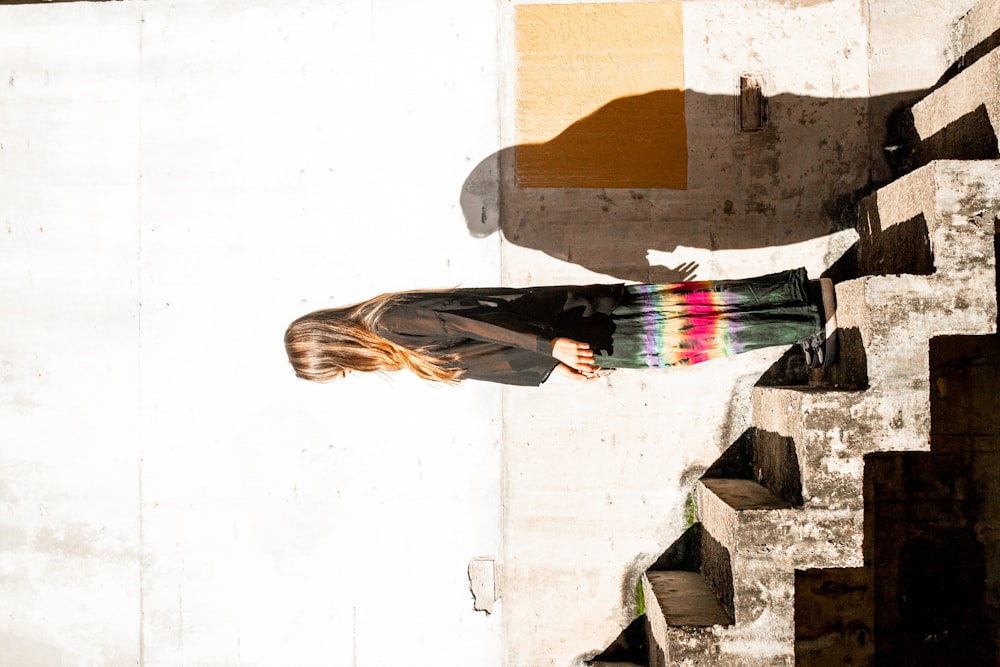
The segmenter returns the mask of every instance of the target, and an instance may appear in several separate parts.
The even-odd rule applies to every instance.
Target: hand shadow
[[[695,279],[697,270],[699,265],[694,261],[681,264],[673,268],[662,266],[649,266],[648,282],[651,284],[665,284],[691,281]]]

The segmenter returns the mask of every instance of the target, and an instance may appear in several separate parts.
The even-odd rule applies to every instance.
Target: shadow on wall
[[[791,245],[854,227],[856,201],[892,176],[882,154],[887,115],[921,98],[922,90],[874,98],[830,99],[781,94],[766,99],[761,109],[766,119],[762,130],[750,132],[739,130],[737,97],[676,90],[660,90],[615,100],[576,122],[548,142],[508,147],[483,159],[470,173],[461,190],[461,205],[471,235],[483,238],[499,230],[508,242],[627,281],[664,282],[687,278],[686,267],[669,269],[693,259],[685,250],[722,251]],[[644,187],[640,178],[634,187],[609,180],[617,187],[596,187],[594,175],[602,162],[647,165],[637,172],[657,168],[649,154],[666,144],[649,138],[651,134],[680,137],[674,144],[686,149],[686,165],[659,159],[667,187]],[[556,165],[584,176],[587,187],[535,187],[539,165]],[[663,113],[679,107],[683,113]]]

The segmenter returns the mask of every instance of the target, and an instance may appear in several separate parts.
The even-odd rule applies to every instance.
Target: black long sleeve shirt
[[[559,286],[524,288],[474,288],[435,292],[406,293],[382,314],[377,328],[380,334],[395,343],[412,349],[421,348],[431,354],[457,354],[458,360],[450,365],[462,369],[465,378],[517,385],[536,386],[545,381],[558,362],[551,354],[552,339],[563,337],[589,343],[595,351],[610,348],[614,325],[609,315],[624,295],[624,284],[609,285]]]

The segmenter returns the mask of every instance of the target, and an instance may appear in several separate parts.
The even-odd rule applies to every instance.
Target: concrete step
[[[995,222],[1000,212],[1000,162],[937,161],[883,187],[860,205],[859,270],[872,274],[836,285],[841,342],[840,360],[833,368],[810,371],[810,387],[757,386],[752,394],[753,425],[758,431],[791,440],[800,469],[802,502],[806,508],[857,508],[861,506],[862,456],[873,451],[927,450],[930,436],[929,342],[939,336],[994,333],[997,315]]]
[[[938,318],[935,335],[954,333],[989,333],[995,330],[997,308],[995,284],[996,269],[995,244],[996,221],[1000,214],[1000,161],[965,161],[943,160],[936,161],[885,186],[859,203],[858,272],[864,276],[892,276],[893,282],[871,281],[864,299],[838,291],[838,300],[866,304],[860,313],[846,313],[848,326],[857,326],[857,321],[877,324],[879,315],[889,315],[894,302],[907,299],[902,305],[926,310],[923,304],[939,303],[943,316]],[[874,312],[872,306],[891,309]]]
[[[665,667],[669,665],[726,665],[739,663],[727,662],[720,649],[721,630],[732,624],[732,620],[699,573],[680,571],[648,571],[641,577],[645,601],[649,644],[649,667]]]
[[[703,475],[704,480],[723,479],[736,479],[753,480],[773,494],[793,507],[802,507],[802,499],[798,456],[793,439],[751,427],[741,435]]]
[[[745,514],[749,510],[767,510],[792,509],[791,504],[786,500],[778,496],[758,483],[748,479],[704,479],[700,480],[701,486],[710,492],[729,509],[735,514],[743,512],[742,517],[757,516],[762,516],[765,514]]]
[[[925,450],[929,447],[931,422],[929,351],[930,341],[938,336],[991,331],[995,325],[995,287],[991,286],[986,297],[945,283],[936,276],[909,276],[910,280],[886,277],[869,277],[838,285],[838,319],[851,336],[844,336],[841,361],[836,367],[824,370],[816,386],[798,387],[757,386],[752,392],[752,425],[760,431],[791,440],[798,463],[803,505],[807,507],[861,507],[862,456],[875,451]],[[863,390],[837,391],[842,386],[867,387]]]
[[[957,283],[981,276],[984,263],[995,267],[992,240],[995,219],[1000,213],[1000,160],[937,160],[884,186],[861,201],[858,210],[858,275],[934,274]]]
[[[901,178],[864,199],[859,206],[857,257],[858,271],[864,278],[842,282],[836,286],[840,332],[840,360],[833,368],[809,371],[809,384],[844,389],[863,389],[869,386],[909,386],[915,377],[926,377],[926,340],[939,335],[992,333],[997,322],[995,221],[1000,215],[1000,161],[937,161]]]
[[[884,391],[872,388],[866,391],[833,391],[816,388],[755,387],[752,394],[753,423],[759,430],[792,439],[797,454],[803,507],[808,509],[847,510],[860,511],[863,505],[863,456],[872,451],[926,450],[929,445],[929,419],[927,415],[927,384],[925,379],[915,391]]]
[[[696,488],[699,519],[703,527],[701,569],[712,586],[709,572],[715,565],[709,562],[713,550],[726,552],[722,559],[757,557],[780,560],[791,567],[852,567],[860,564],[860,533],[862,514],[852,508],[841,510],[795,508],[754,481],[742,479],[701,479]],[[713,586],[718,593],[721,587]]]
[[[957,159],[972,160],[997,158],[998,152],[998,136],[1000,132],[1000,49],[995,48],[970,63],[910,108],[911,119],[910,160],[913,167],[938,159]]]
[[[700,574],[696,572],[676,571],[650,571],[645,575],[655,599],[667,625],[679,627],[708,627],[716,625],[727,626],[732,625],[732,619],[709,588]]]
[[[788,545],[790,529],[796,520],[791,505],[752,480],[738,479],[701,479],[695,488],[699,519],[703,528],[701,544],[701,574],[726,610],[742,625],[753,622],[768,607],[775,603],[770,594],[781,588],[782,573],[771,556],[784,560],[781,555]],[[758,568],[764,561],[772,567]],[[759,548],[764,542],[768,543],[762,553]]]
[[[798,477],[803,507],[814,508],[862,508],[863,455],[875,451],[923,450],[929,447],[930,416],[928,344],[933,335],[953,330],[954,296],[948,293],[934,294],[928,276],[886,277],[873,276],[838,284],[838,321],[842,327],[840,360],[836,366],[814,373],[810,386],[756,386],[751,394],[752,424],[761,435],[789,441],[798,469],[771,467],[775,474]],[[980,312],[962,323],[969,328],[983,328],[987,313]]]
[[[839,339],[839,355],[837,363],[830,368],[810,370],[810,386],[847,390],[875,388],[890,389],[910,387],[921,377],[926,384],[928,368],[928,342],[938,336],[992,333],[995,328],[996,291],[985,284],[994,280],[993,267],[986,258],[979,272],[958,284],[942,275],[885,277],[871,276],[837,284]]]
[[[718,478],[700,480],[696,493],[701,524],[700,539],[700,572],[648,571],[643,578],[650,643],[650,665],[793,665],[795,644],[794,609],[796,570],[825,567],[858,567],[861,563],[861,513],[820,511],[807,514],[752,480]],[[760,644],[759,637],[769,637],[765,647]]]
[[[949,51],[952,60],[956,65],[953,70],[958,71],[969,66],[1000,45],[1000,0],[982,0],[964,15],[956,24]]]
[[[861,545],[863,514],[857,510],[798,509],[750,479],[701,479],[695,491],[699,518],[702,525],[701,572],[710,587],[739,624],[754,623],[764,611],[786,597],[781,591],[782,584],[793,585],[794,569],[859,566],[862,560]]]

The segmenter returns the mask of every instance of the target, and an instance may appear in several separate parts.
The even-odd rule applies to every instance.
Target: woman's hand
[[[595,380],[599,378],[598,373],[585,374],[577,371],[560,362],[554,369],[554,373],[574,381],[583,382],[587,382]]]
[[[561,362],[569,369],[588,378],[595,377],[599,367],[594,364],[594,354],[589,345],[566,338],[557,338],[552,341],[552,356]]]

